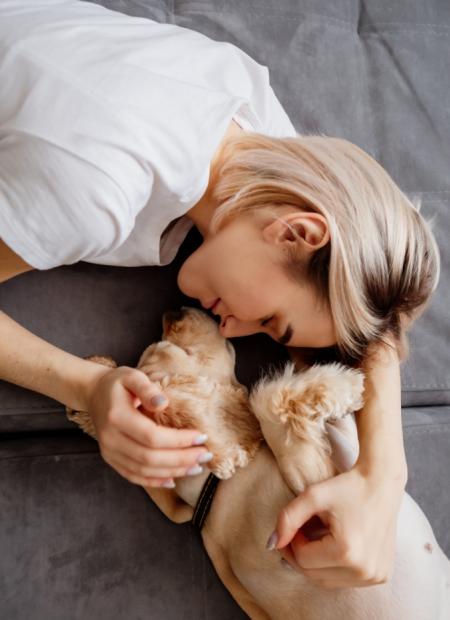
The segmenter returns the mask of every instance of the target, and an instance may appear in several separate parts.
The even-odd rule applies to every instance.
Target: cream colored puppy
[[[283,507],[309,484],[328,478],[353,465],[358,453],[357,434],[353,413],[363,406],[363,373],[339,364],[317,365],[295,374],[293,363],[288,363],[283,371],[262,379],[253,388],[251,394],[235,378],[235,353],[231,344],[220,335],[216,322],[200,309],[183,308],[178,312],[167,312],[163,319],[163,339],[145,349],[137,365],[153,381],[158,381],[169,400],[168,408],[155,416],[155,422],[179,428],[196,428],[209,435],[207,446],[214,455],[203,474],[175,479],[176,489],[149,487],[145,489],[164,514],[176,523],[191,520],[202,488],[211,471],[221,480],[201,532],[205,548],[221,580],[250,619],[291,620],[449,620],[450,563],[440,548],[425,515],[411,497],[405,492],[398,519],[395,571],[387,583],[373,586],[335,590],[321,588],[311,583],[300,571],[285,567],[278,552],[266,550],[265,545]],[[74,412],[67,408],[67,416],[95,438],[95,432],[87,412]],[[99,362],[115,365],[111,359],[93,357]]]

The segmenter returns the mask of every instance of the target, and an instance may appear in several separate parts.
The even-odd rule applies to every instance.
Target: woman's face
[[[177,279],[178,286],[185,295],[199,300],[206,309],[217,299],[213,312],[221,317],[220,333],[227,338],[249,335],[259,332],[265,332],[275,340],[291,347],[327,347],[337,343],[332,318],[327,308],[319,307],[312,289],[288,279],[278,262],[282,259],[288,245],[293,243],[294,239],[288,227],[281,221],[255,219],[241,214],[222,228],[218,233],[205,235],[202,245],[188,257],[181,267]],[[329,241],[327,222],[320,214],[287,209],[282,217],[300,233],[303,253],[312,252]],[[263,319],[269,320],[262,326]]]

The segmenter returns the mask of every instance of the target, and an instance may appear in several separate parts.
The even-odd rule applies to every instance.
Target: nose
[[[170,322],[176,322],[181,320],[184,316],[186,308],[182,307],[181,309],[177,309],[169,310],[164,313],[164,318]]]

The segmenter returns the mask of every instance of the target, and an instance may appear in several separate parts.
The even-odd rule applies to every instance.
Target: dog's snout
[[[181,309],[177,309],[169,310],[165,312],[164,317],[171,322],[174,322],[179,321],[183,318],[185,313],[185,309],[182,307]]]

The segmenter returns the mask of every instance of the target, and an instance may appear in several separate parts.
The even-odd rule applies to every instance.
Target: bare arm
[[[81,358],[66,352],[38,337],[12,319],[0,310],[0,379],[46,395],[65,405],[77,410],[86,410],[85,397],[86,387],[111,369]]]
[[[360,448],[360,454],[358,462],[369,474],[379,472],[382,477],[387,470],[391,472],[393,477],[401,483],[406,485],[407,473],[407,467],[403,441],[401,414],[401,383],[399,358],[395,346],[391,348],[383,345],[379,345],[363,362],[361,368],[365,373],[365,390],[364,395],[365,405],[356,415]]]
[[[110,369],[68,353],[45,341],[17,323],[4,312],[0,311],[0,379],[46,395],[74,409],[85,410],[85,393],[88,386]],[[24,272],[34,269],[0,239],[0,283],[10,279]]]

